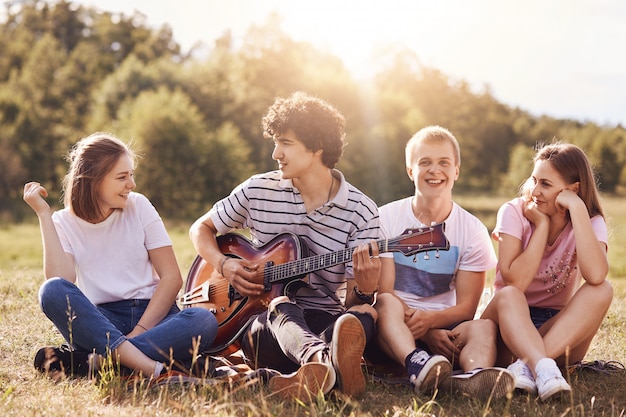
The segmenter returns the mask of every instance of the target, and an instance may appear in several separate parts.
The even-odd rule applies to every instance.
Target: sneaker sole
[[[268,383],[268,388],[271,394],[278,396],[285,400],[297,400],[308,403],[320,393],[326,394],[331,390],[335,382],[332,376],[332,371],[326,364],[314,362],[310,362],[303,365],[294,373],[286,375],[278,375],[271,378]]]
[[[503,369],[487,368],[465,378],[451,377],[451,387],[452,391],[479,398],[485,400],[489,398],[496,399],[500,399],[505,397],[515,389],[515,381],[513,376],[510,372]]]
[[[361,368],[362,357],[365,346],[365,332],[360,322],[357,317],[348,313],[339,317],[335,324],[331,344],[331,356],[334,369],[335,368],[337,381],[340,391],[350,396],[357,396],[361,394],[365,391],[366,383],[365,377]]]
[[[571,391],[572,388],[568,389],[562,386],[555,386],[554,389],[541,393],[539,397],[542,402],[555,401],[559,401],[559,400],[567,398]]]
[[[535,384],[534,383],[519,381],[520,380],[515,380],[515,391],[520,393],[521,394],[537,395],[537,388]]]
[[[439,355],[435,355],[428,360],[420,372],[420,376],[424,375],[423,379],[415,384],[414,390],[416,394],[431,394],[445,383],[450,377],[452,373],[452,364],[444,357]]]

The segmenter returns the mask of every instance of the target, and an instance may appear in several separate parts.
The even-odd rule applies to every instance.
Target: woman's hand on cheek
[[[561,214],[565,214],[572,206],[574,204],[579,201],[582,201],[578,195],[572,190],[565,188],[557,195],[555,200],[555,204],[557,208]]]

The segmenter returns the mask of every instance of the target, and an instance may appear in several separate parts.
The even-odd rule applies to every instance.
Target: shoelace
[[[570,366],[567,369],[568,374],[580,371],[588,370],[609,375],[617,373],[626,371],[626,367],[621,362],[612,360],[608,361],[598,360],[587,362],[580,362]]]

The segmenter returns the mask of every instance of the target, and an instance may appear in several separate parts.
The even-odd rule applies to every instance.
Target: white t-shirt
[[[172,245],[160,216],[146,197],[138,193],[130,192],[127,207],[122,210],[115,210],[103,223],[91,224],[70,213],[69,207],[53,213],[53,219],[64,250],[74,257],[77,277],[76,284],[92,303],[98,304],[129,299],[151,299],[159,279],[148,257],[148,250]]]
[[[410,257],[398,252],[382,254],[383,258],[393,256],[395,262],[396,276],[394,288],[396,294],[406,302],[409,307],[424,310],[443,310],[456,304],[455,276],[458,270],[481,272],[495,268],[497,260],[487,229],[479,219],[453,202],[453,207],[449,216],[445,221],[445,234],[450,243],[450,250],[440,250],[438,258],[435,251],[422,252]],[[382,233],[385,238],[393,238],[399,236],[408,228],[417,228],[426,226],[415,217],[411,206],[412,196],[386,204],[380,208],[380,220]]]

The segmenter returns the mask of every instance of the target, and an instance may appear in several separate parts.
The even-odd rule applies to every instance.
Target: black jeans
[[[279,303],[272,311],[267,311],[259,315],[249,326],[242,336],[241,347],[247,358],[252,362],[251,366],[255,368],[267,367],[285,373],[294,372],[314,354],[321,350],[327,349],[332,337],[335,322],[341,314],[354,314],[364,327],[367,341],[373,336],[375,328],[373,317],[369,314],[353,312],[348,313],[332,314],[324,310],[303,309],[296,304],[289,302]]]

